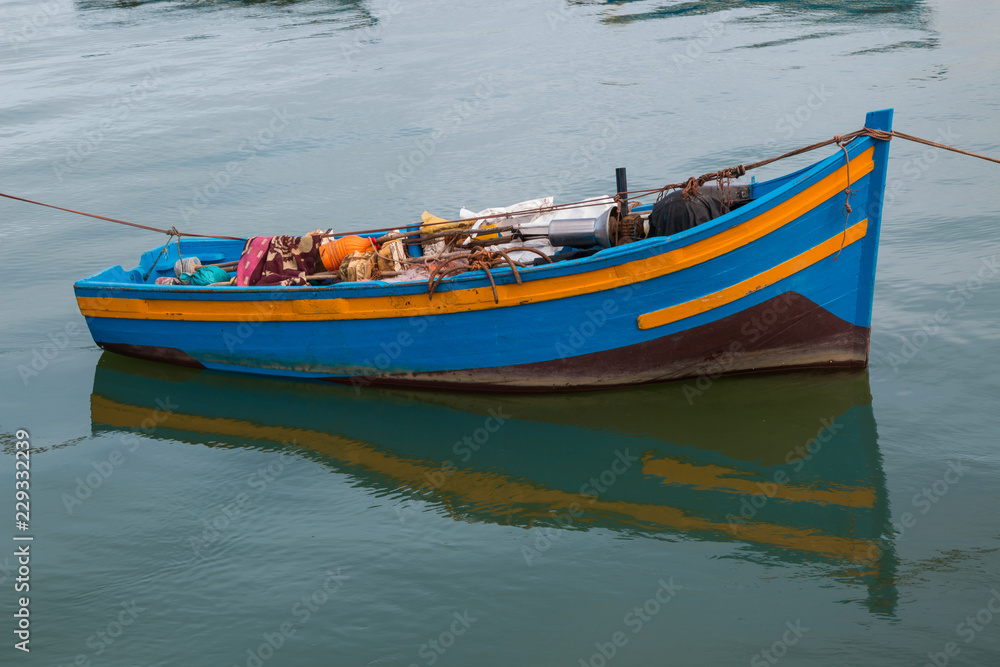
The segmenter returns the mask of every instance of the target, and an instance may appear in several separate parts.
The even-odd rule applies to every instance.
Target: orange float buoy
[[[320,246],[320,254],[324,267],[329,271],[334,272],[338,270],[345,257],[352,252],[362,252],[375,249],[370,239],[354,235],[350,235],[331,241]]]

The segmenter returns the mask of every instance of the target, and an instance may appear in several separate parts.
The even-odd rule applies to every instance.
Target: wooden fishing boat
[[[863,367],[867,366],[873,290],[889,141],[861,134],[819,163],[772,180],[735,186],[740,202],[728,213],[684,232],[607,248],[588,257],[522,269],[467,272],[443,281],[431,295],[426,281],[387,282],[380,280],[305,287],[206,287],[153,285],[154,278],[171,273],[177,244],[145,252],[136,269],[109,268],[74,284],[77,300],[97,345],[113,352],[175,364],[238,372],[304,377],[343,382],[537,391],[593,388],[781,369]],[[242,240],[184,239],[183,252],[207,262],[231,262],[241,258]],[[892,109],[868,113],[865,128],[890,132]]]

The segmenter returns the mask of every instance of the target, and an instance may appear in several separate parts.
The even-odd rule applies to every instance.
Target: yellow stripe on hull
[[[755,241],[791,222],[844,190],[847,179],[847,167],[842,168],[788,200],[733,228],[658,256],[629,262],[610,268],[510,285],[497,285],[498,304],[494,304],[492,289],[472,288],[439,292],[432,297],[428,294],[279,301],[261,299],[253,301],[77,297],[81,313],[86,317],[126,319],[202,321],[244,321],[249,317],[256,321],[327,321],[425,316],[514,306],[560,299],[617,288],[667,275],[717,258]],[[850,162],[852,184],[874,170],[873,151],[871,147]]]
[[[868,220],[866,219],[846,229],[846,234],[841,233],[799,255],[755,276],[731,286],[703,297],[639,316],[636,321],[640,329],[646,330],[679,321],[711,310],[736,301],[755,292],[770,286],[838,252],[842,247],[846,247],[866,236]]]

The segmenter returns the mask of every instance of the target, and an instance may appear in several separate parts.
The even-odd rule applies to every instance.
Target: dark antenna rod
[[[623,220],[628,213],[627,182],[626,170],[624,167],[616,168],[617,198],[619,202],[619,220]]]

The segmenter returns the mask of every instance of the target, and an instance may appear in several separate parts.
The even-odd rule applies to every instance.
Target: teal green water
[[[178,369],[102,354],[88,336],[71,291],[72,281],[114,264],[132,265],[160,236],[6,200],[0,202],[2,461],[0,480],[0,658],[4,665],[421,665],[992,665],[1000,658],[1000,460],[997,444],[1000,363],[997,166],[894,140],[875,296],[871,368],[866,373],[783,374],[560,396],[475,395],[348,388]],[[0,3],[0,191],[156,226],[233,235],[385,226],[417,218],[425,208],[442,216],[549,195],[563,201],[611,191],[614,167],[627,166],[632,187],[649,187],[768,156],[860,127],[866,111],[895,106],[897,130],[1000,156],[1000,8],[991,2],[467,2],[5,2]],[[14,528],[17,429],[31,433],[30,531]],[[14,536],[32,535],[29,592],[18,593]],[[30,595],[30,654],[14,648],[19,596]],[[761,179],[806,165],[807,155],[761,170]]]

